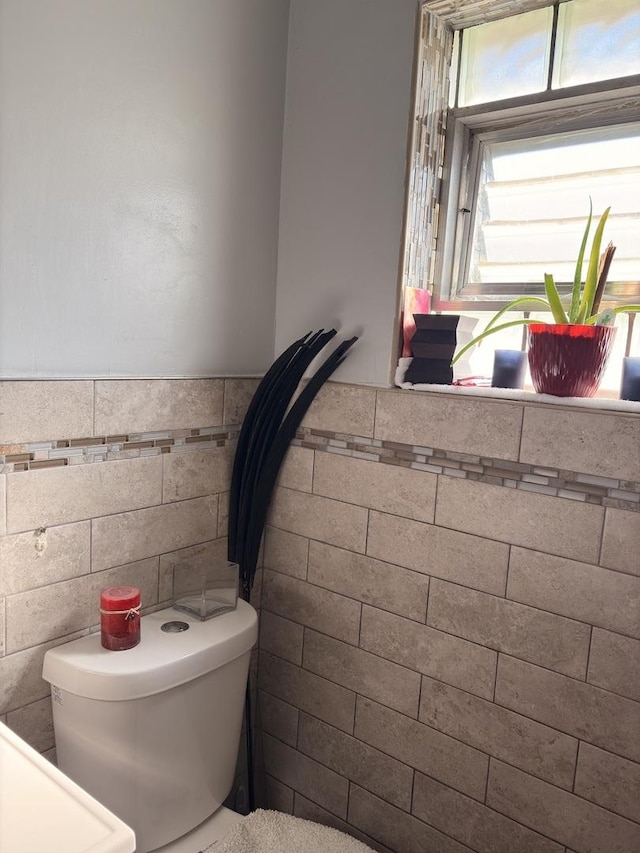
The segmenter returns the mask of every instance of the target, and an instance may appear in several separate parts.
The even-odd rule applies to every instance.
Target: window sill
[[[585,398],[577,397],[559,397],[543,394],[539,394],[532,390],[523,390],[482,387],[430,384],[413,384],[402,381],[407,365],[408,359],[402,359],[396,371],[395,382],[396,387],[407,390],[457,395],[457,396],[480,397],[495,399],[510,400],[603,411],[610,411],[628,414],[640,414],[640,402],[629,401],[604,397]]]

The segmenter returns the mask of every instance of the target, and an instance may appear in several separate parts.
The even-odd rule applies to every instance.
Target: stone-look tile
[[[235,448],[229,447],[212,447],[207,449],[163,454],[163,503],[229,491]]]
[[[8,381],[0,381],[0,444],[17,444],[93,435],[93,381]]]
[[[265,779],[266,797],[266,808],[288,814],[293,814],[294,804],[294,793],[292,789],[272,777],[267,775]]]
[[[497,654],[491,650],[451,635],[386,612],[364,606],[363,611],[360,642],[361,647],[379,656],[486,698],[492,698],[495,678]]]
[[[417,572],[325,544],[312,541],[309,548],[308,580],[312,583],[377,607],[421,622],[425,621],[429,585],[429,577]]]
[[[427,624],[466,639],[577,678],[585,679],[590,638],[590,626],[501,598],[435,579],[431,583]]]
[[[600,747],[636,761],[640,761],[640,704],[588,684],[583,683],[535,666],[501,655],[499,660],[495,698],[496,703]]]
[[[350,835],[379,853],[393,853],[388,848],[356,829],[345,821],[338,818],[300,794],[296,792],[294,803],[294,815],[302,819],[312,821],[335,829],[346,834]]]
[[[516,601],[628,635],[640,638],[640,578],[634,577],[572,560],[555,558],[538,552],[514,548],[511,554],[507,597]]]
[[[553,406],[526,406],[523,425],[520,460],[525,463],[539,465],[549,468],[559,468],[593,475],[631,480],[640,480],[640,420],[637,416],[599,412],[581,412],[574,409],[563,409]]]
[[[89,632],[85,630],[70,637],[64,637],[47,644],[27,649],[21,652],[0,657],[0,714],[17,710],[31,703],[47,697],[50,691],[50,687],[42,678],[42,666],[45,653],[48,649],[76,638]]]
[[[260,648],[268,652],[298,665],[302,664],[303,629],[301,625],[274,614],[266,610],[261,610],[260,621]]]
[[[218,536],[227,536],[228,532],[229,506],[230,494],[229,492],[223,492],[219,495],[218,518]]]
[[[640,560],[638,556],[640,552],[640,515],[636,512],[606,508],[605,521],[602,545],[601,565],[608,568],[640,576]]]
[[[264,570],[259,565],[261,561],[259,557],[258,563],[253,580],[253,586],[251,590],[249,601],[254,608],[259,611],[261,610],[263,579]]]
[[[307,570],[309,546],[309,539],[268,526],[265,532],[264,563],[265,567],[296,577],[303,579],[307,577]]]
[[[261,690],[259,694],[260,716],[260,727],[269,734],[295,748],[297,740],[299,710],[265,691]]]
[[[599,749],[583,742],[580,745],[574,791],[578,795],[583,797],[607,809],[640,823],[640,765]]]
[[[479,800],[484,801],[488,768],[488,756],[469,746],[430,727],[359,696],[356,705],[355,736],[413,768],[421,771],[451,787]],[[368,785],[360,783],[370,790]]]
[[[499,595],[505,592],[509,549],[507,545],[459,532],[372,511],[370,517],[367,541],[367,555],[426,574]]]
[[[469,848],[458,843],[432,827],[379,799],[366,791],[353,786],[350,793],[348,818],[349,822],[367,834],[388,845],[392,850],[404,853],[472,853]]]
[[[39,752],[51,749],[55,746],[51,700],[47,697],[25,706],[7,714],[7,724],[12,730]]]
[[[8,597],[6,618],[7,650],[8,654],[86,629],[99,623],[99,604],[100,590],[108,586],[131,584],[140,588],[143,607],[157,603],[158,589],[158,558],[153,558],[106,571],[87,575]]]
[[[42,756],[55,766],[57,766],[57,751],[54,747],[42,753],[41,752]]]
[[[174,565],[160,557],[158,589],[158,602],[162,603],[166,602],[173,603],[174,595]]]
[[[467,480],[442,477],[439,482],[436,521],[438,525],[545,552],[597,563],[604,511],[603,507]]]
[[[368,513],[364,508],[297,491],[277,487],[274,493],[270,514],[270,524],[286,531],[339,546],[357,552],[364,553],[366,537]]]
[[[167,584],[168,597],[174,594],[178,595],[200,588],[200,579],[203,573],[206,577],[216,566],[227,565],[227,538],[220,538],[190,547],[164,554],[160,556],[160,582]]]
[[[308,492],[312,491],[314,456],[314,450],[291,445],[288,449],[282,465],[278,479],[278,486]]]
[[[501,762],[491,761],[487,797],[487,804],[498,811],[564,844],[586,853],[640,853],[640,827],[579,797],[526,774]]]
[[[346,818],[349,785],[348,780],[267,734],[263,734],[264,761],[265,771],[292,789],[301,793],[338,816]]]
[[[262,606],[266,609],[281,616],[286,616],[298,623],[357,646],[359,636],[361,604],[353,600],[281,573],[265,570]]]
[[[6,476],[4,473],[0,473],[0,536],[4,536],[7,532],[6,521],[7,514],[6,513]]]
[[[305,634],[303,657],[303,665],[308,670],[410,716],[417,717],[420,682],[419,674],[368,652],[306,629]]]
[[[593,628],[587,681],[598,686],[640,702],[640,642],[599,628]]]
[[[6,617],[6,598],[0,598],[0,657],[4,655],[5,651]]]
[[[355,693],[301,668],[260,651],[259,684],[262,689],[276,696],[291,705],[323,720],[331,725],[348,733],[352,733],[355,708]]]
[[[0,596],[22,592],[90,572],[90,521],[85,521],[73,524],[50,528],[42,532],[36,531],[0,537]]]
[[[302,427],[365,437],[373,437],[374,418],[376,403],[376,390],[364,387],[328,382],[322,387],[309,408],[302,422]]]
[[[466,692],[425,677],[423,677],[419,720],[461,741],[562,787],[572,789],[578,744],[576,739]],[[423,768],[417,768],[430,775],[436,775]]]
[[[95,435],[125,434],[163,430],[195,428],[221,425],[223,421],[223,397],[224,379],[154,379],[150,380],[113,380],[95,381]]]
[[[479,803],[453,790],[426,776],[417,773],[414,787],[413,814],[464,844],[469,846],[478,853],[542,853],[563,853],[562,846]]]
[[[223,419],[222,423],[226,425],[238,425],[242,423],[250,403],[260,382],[259,378],[226,378],[224,381],[224,402]]]
[[[388,513],[431,523],[434,517],[437,476],[430,473],[328,453],[317,452],[315,462],[313,484],[313,493]]]
[[[104,515],[123,512],[151,506],[161,503],[162,477],[162,461],[160,456],[114,461],[7,474],[7,531],[11,533],[73,522]]]
[[[458,398],[448,394],[409,394],[399,391],[378,391],[374,438],[413,445],[431,447],[481,456],[489,456],[509,460],[517,460],[523,411],[523,407],[519,404],[494,400],[488,401],[470,397]]]
[[[96,571],[205,542],[215,537],[217,532],[217,496],[208,496],[100,518],[92,520],[92,570]]]
[[[298,750],[390,803],[408,812],[410,810],[413,779],[413,772],[410,767],[359,740],[306,715],[301,715],[300,722]]]

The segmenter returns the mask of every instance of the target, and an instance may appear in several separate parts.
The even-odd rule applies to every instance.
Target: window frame
[[[502,100],[460,108],[450,108],[447,113],[444,166],[440,197],[440,211],[434,272],[433,309],[437,311],[496,310],[518,296],[544,294],[544,283],[468,284],[467,275],[474,227],[475,205],[479,183],[483,142],[531,138],[568,131],[610,126],[637,120],[640,113],[640,74]],[[640,295],[640,282],[624,282],[616,286],[616,300],[627,301]],[[558,288],[570,292],[571,284],[567,282]]]

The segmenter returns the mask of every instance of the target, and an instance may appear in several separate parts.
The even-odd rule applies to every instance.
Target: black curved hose
[[[357,338],[342,342],[313,375],[290,407],[291,401],[307,368],[324,347],[336,334],[336,330],[320,331],[306,334],[293,343],[279,356],[260,382],[246,413],[240,433],[234,461],[230,490],[228,545],[228,560],[239,564],[242,597],[249,602],[256,570],[259,550],[272,494],[289,445],[310,405],[322,385],[342,362]],[[248,681],[245,696],[245,729],[247,762],[249,810],[255,810],[255,796],[253,768],[252,720],[250,686]]]

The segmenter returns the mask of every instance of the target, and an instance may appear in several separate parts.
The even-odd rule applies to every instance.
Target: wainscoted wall
[[[226,525],[230,474],[238,429],[257,380],[219,379],[211,380],[35,381],[0,382],[0,718],[41,752],[48,752],[54,745],[48,685],[40,677],[45,649],[97,629],[100,588],[128,582],[141,588],[143,613],[170,604],[173,592],[173,566],[182,560],[206,560],[213,552],[226,551]]]
[[[425,853],[638,853],[640,846],[640,415],[472,397],[329,385],[313,405],[287,461],[272,510],[265,545],[259,673],[261,724],[269,806],[346,829],[381,851]]]
[[[265,765],[268,805],[344,828],[379,850],[403,853],[636,853],[640,850],[640,416],[455,395],[413,393],[331,383],[323,389],[304,421],[282,471],[265,542],[261,610],[258,766]],[[0,717],[36,747],[46,753],[54,748],[48,685],[39,677],[45,649],[96,628],[98,589],[119,581],[139,584],[147,610],[171,600],[175,561],[226,547],[226,509],[233,445],[256,380],[0,382]]]

